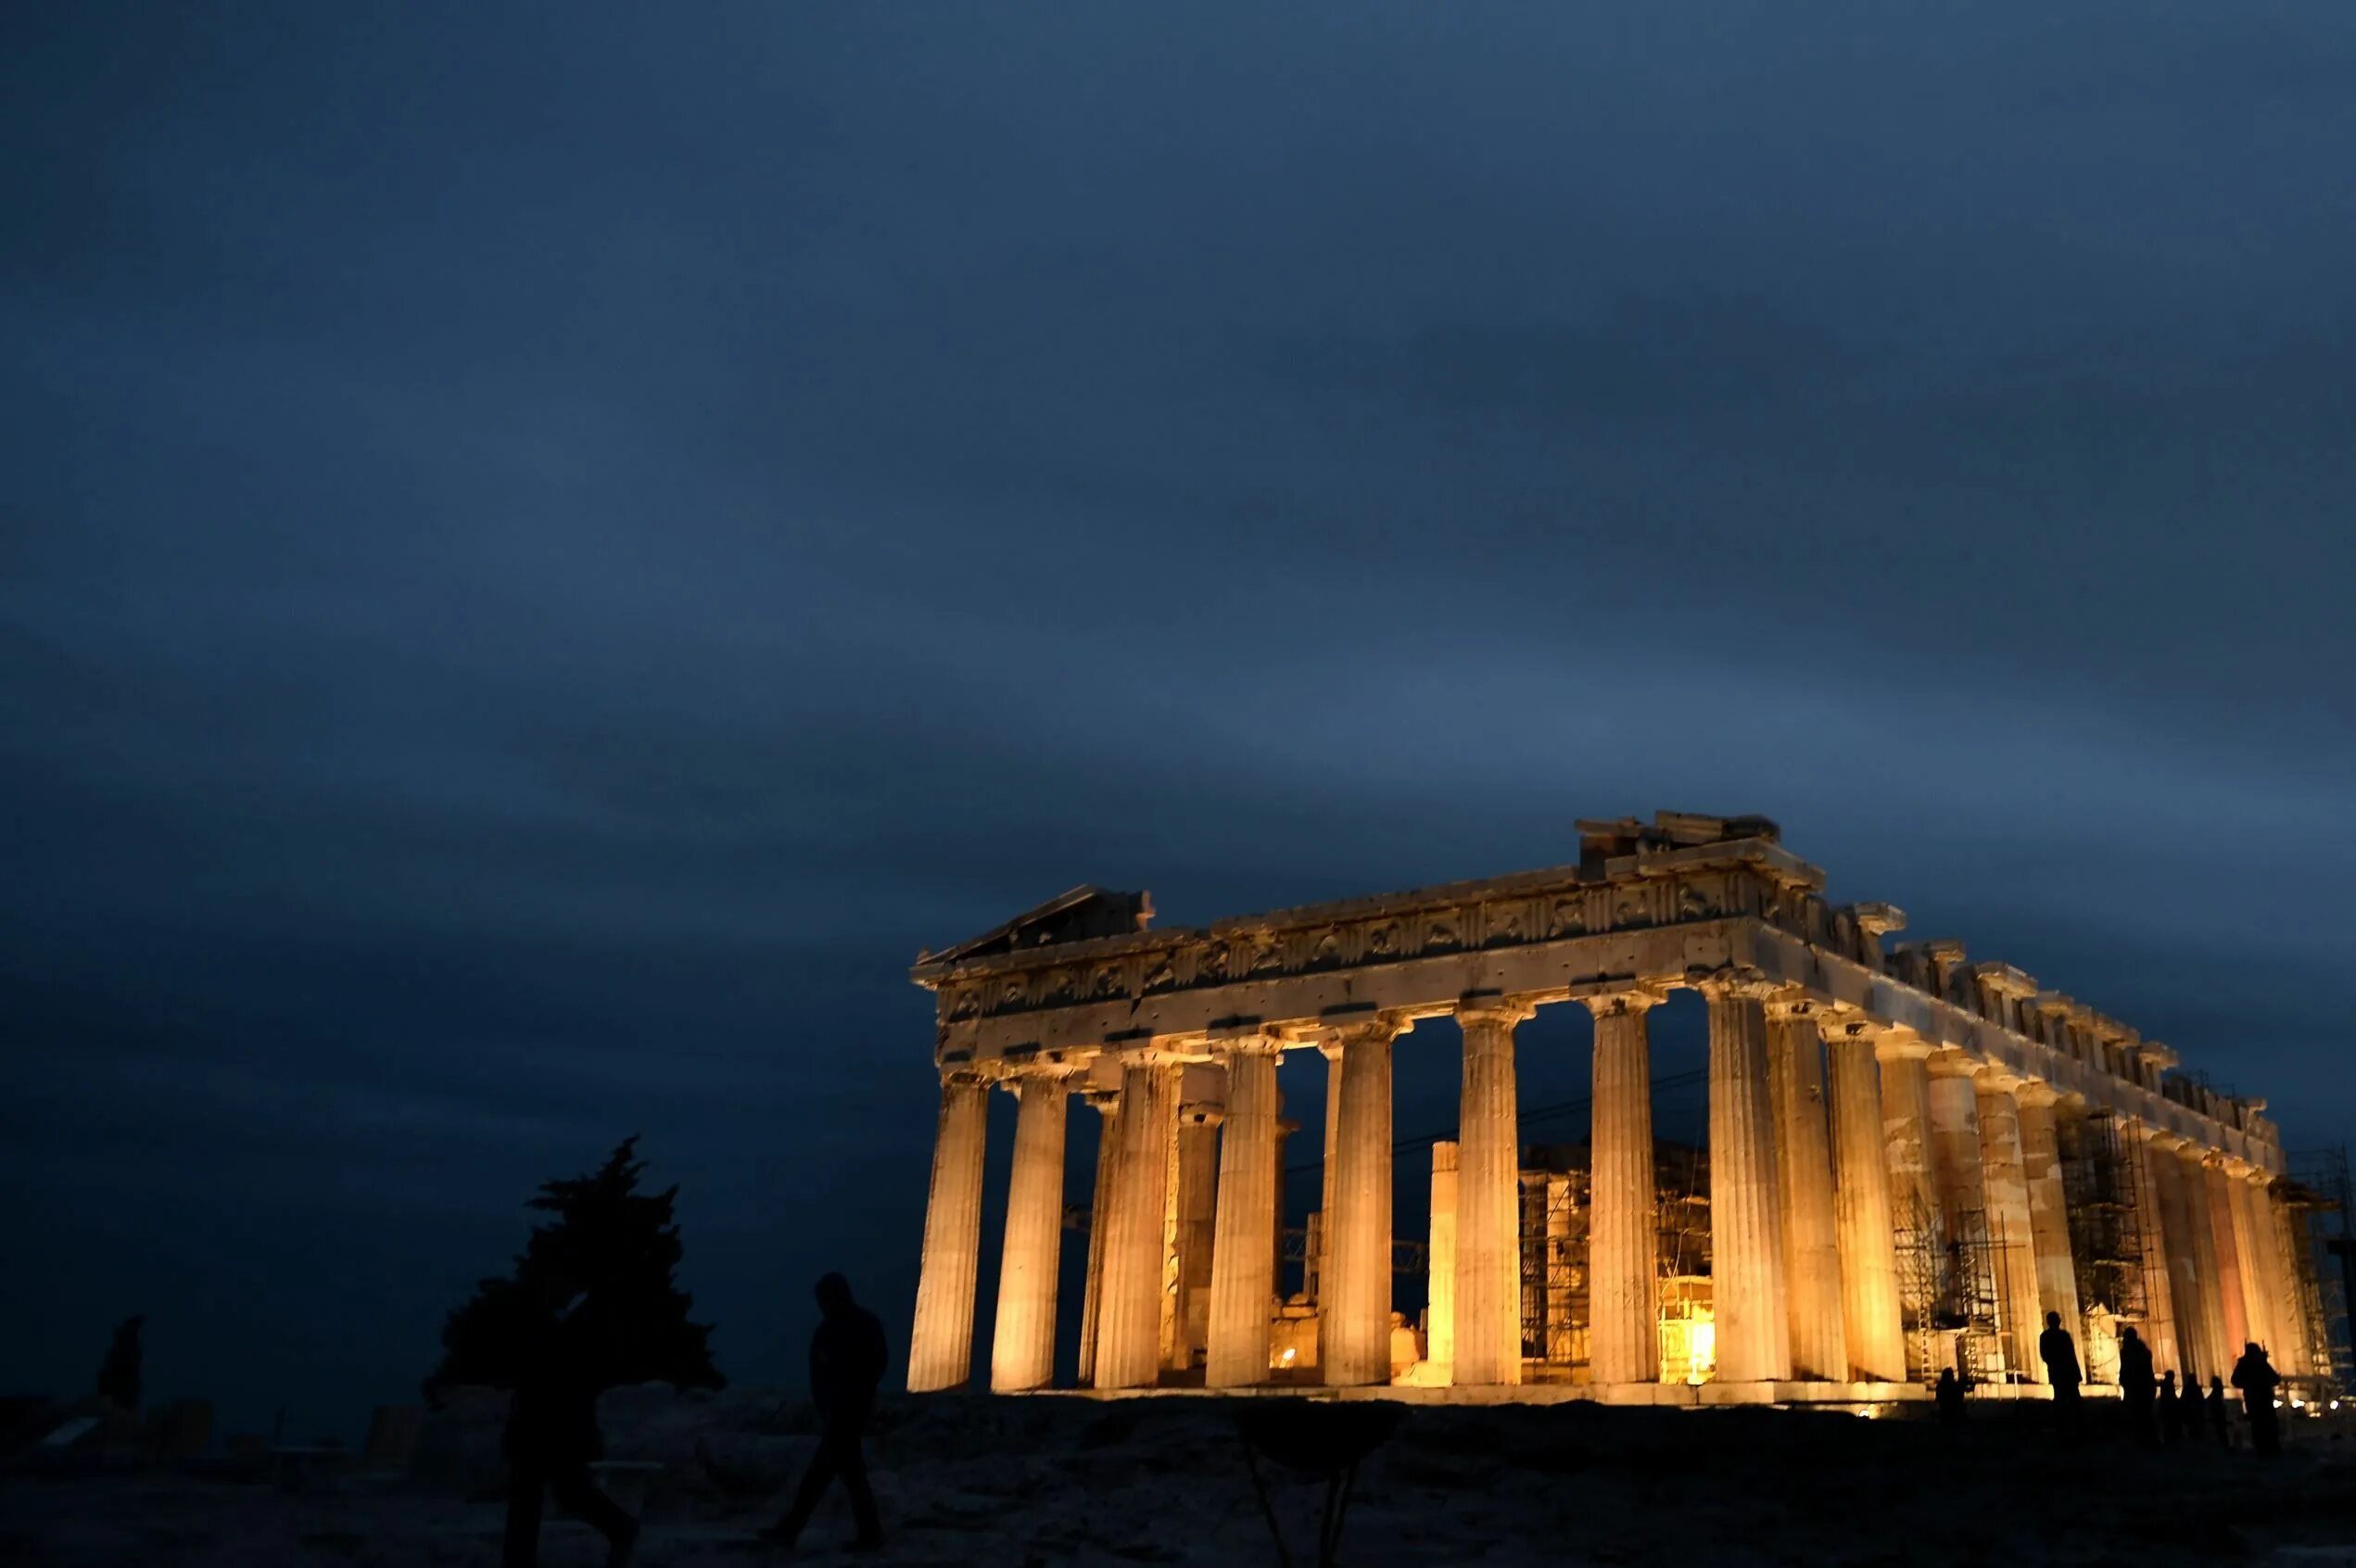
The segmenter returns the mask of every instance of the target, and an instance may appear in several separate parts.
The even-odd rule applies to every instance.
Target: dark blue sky
[[[1772,814],[1843,898],[1881,898],[2172,1043],[2223,1083],[2271,1094],[2294,1145],[2344,1135],[2356,1113],[2345,1055],[2356,450],[2356,16],[2340,5],[1495,6],[895,7],[300,4],[11,6],[0,27],[0,1029],[2,1385],[80,1387],[120,1314],[150,1313],[151,1387],[347,1428],[430,1364],[440,1312],[519,1242],[523,1195],[633,1130],[682,1197],[693,1287],[737,1375],[789,1375],[813,1272],[841,1263],[906,1321],[931,1135],[930,1014],[906,964],[1081,879],[1151,890],[1171,921],[1572,859],[1575,817],[1671,807]],[[1402,1069],[1401,1132],[1445,1119],[1445,1060]],[[1531,1050],[1533,1098],[1577,1094],[1579,1070]]]

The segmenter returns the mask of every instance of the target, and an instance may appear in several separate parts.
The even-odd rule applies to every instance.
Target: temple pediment
[[[957,961],[1076,942],[1133,934],[1146,929],[1153,916],[1150,892],[1114,891],[1081,884],[984,933],[935,953],[919,955],[919,963]]]

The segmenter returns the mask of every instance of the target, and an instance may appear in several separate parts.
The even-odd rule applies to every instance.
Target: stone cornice
[[[1133,932],[917,965],[911,979],[935,992],[939,1028],[936,1061],[947,1072],[1018,1073],[1112,1052],[1154,1051],[1162,1060],[1207,1060],[1249,1035],[1260,1048],[1326,1043],[1380,1013],[1401,1029],[1464,1008],[1579,1001],[1597,1013],[1640,1010],[1677,987],[1748,990],[1764,999],[1811,1002],[1830,1010],[1830,1029],[1866,1023],[1882,1057],[1957,1050],[1973,1066],[2124,1116],[2274,1172],[2283,1166],[2278,1139],[2253,1105],[2196,1096],[2174,1081],[2166,1095],[2110,1069],[2172,1062],[2172,1053],[2005,964],[1974,963],[1957,984],[1962,944],[1930,942],[1883,956],[1876,940],[1900,918],[1884,905],[1831,905],[1818,895],[1823,875],[1767,837],[1710,843],[1651,843],[1565,866],[1268,912],[1195,928]]]
[[[937,992],[943,1022],[1307,973],[1359,970],[1426,956],[1502,949],[1602,932],[1645,929],[1743,915],[1765,915],[1821,884],[1822,874],[1767,840],[1751,840],[1612,858],[1604,876],[1562,867],[1223,919],[1203,928],[1163,929],[1030,948],[952,963],[919,962],[911,979]]]

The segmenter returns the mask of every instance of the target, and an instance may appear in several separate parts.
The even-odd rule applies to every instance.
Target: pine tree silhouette
[[[605,1333],[606,1386],[652,1381],[716,1389],[726,1382],[712,1361],[707,1340],[712,1325],[689,1322],[692,1296],[678,1288],[672,1275],[684,1251],[673,1216],[678,1186],[650,1195],[636,1190],[646,1165],[633,1157],[639,1135],[632,1134],[593,1173],[546,1182],[526,1207],[554,1216],[553,1222],[535,1226],[511,1278],[481,1280],[475,1296],[449,1315],[442,1334],[444,1356],[431,1384],[512,1386],[551,1272],[593,1286]]]

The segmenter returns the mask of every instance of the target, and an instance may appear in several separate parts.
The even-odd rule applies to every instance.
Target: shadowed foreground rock
[[[1339,1555],[1349,1564],[1533,1563],[1587,1560],[1685,1568],[1695,1562],[2138,1563],[2356,1560],[2356,1444],[2330,1440],[2324,1422],[2295,1423],[2285,1458],[2269,1465],[2208,1446],[2141,1453],[2096,1419],[2084,1444],[2064,1449],[2033,1410],[1975,1409],[1964,1426],[1745,1409],[1692,1412],[1565,1408],[1414,1409],[1365,1466]],[[886,1404],[872,1448],[872,1478],[893,1537],[880,1562],[942,1564],[1272,1562],[1227,1405],[1212,1401],[948,1398]],[[496,1562],[500,1517],[494,1473],[466,1473],[453,1430],[497,1431],[497,1411],[476,1408],[429,1419],[412,1480],[387,1486],[348,1477],[312,1496],[171,1477],[14,1481],[0,1489],[0,1559],[75,1568],[299,1563],[469,1568]],[[688,1397],[652,1385],[614,1392],[600,1409],[614,1457],[660,1459],[666,1468],[649,1492],[641,1562],[653,1567],[758,1561],[741,1543],[772,1516],[813,1439],[807,1413],[754,1389]],[[582,1525],[551,1524],[543,1561],[555,1566],[599,1562],[602,1547]],[[819,1513],[804,1539],[804,1558],[830,1561],[852,1533],[839,1499]],[[1287,1523],[1312,1529],[1318,1488],[1280,1478],[1273,1502]]]

